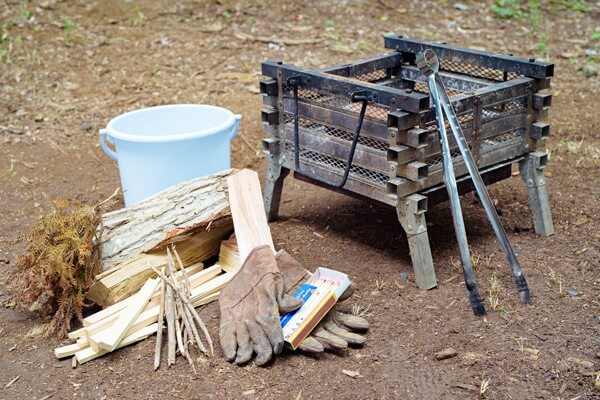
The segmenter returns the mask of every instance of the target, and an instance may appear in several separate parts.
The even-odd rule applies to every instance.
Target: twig
[[[120,188],[117,188],[109,197],[104,200],[103,200],[97,204],[96,205],[94,208],[99,208],[103,205],[110,201],[120,192]]]
[[[176,352],[175,325],[174,304],[173,293],[173,289],[170,285],[166,285],[166,296],[165,313],[167,320],[168,349],[168,366],[174,365]],[[165,275],[161,273],[163,278],[163,282],[167,282],[168,280]]]
[[[176,330],[175,331],[176,335],[177,347],[179,350],[180,354],[186,356],[186,352],[183,343],[182,328],[182,324],[180,320],[181,317],[178,311],[178,305],[176,300],[175,305],[175,311],[176,315],[175,322],[175,326]]]
[[[186,351],[184,345],[183,346],[182,324],[179,320],[184,317],[180,312],[180,305],[178,304],[182,299],[180,291],[177,284],[176,275],[172,256],[170,252],[167,247],[167,267],[169,270],[170,275],[169,276],[173,283],[174,298],[175,329],[177,344],[178,349],[182,355],[186,356]]]
[[[158,322],[156,344],[155,350],[154,367],[155,372],[159,368],[160,364],[161,355],[162,339],[163,327],[165,308],[165,298],[166,284],[162,280],[160,286],[159,309]]]
[[[191,329],[190,324],[184,311],[184,306],[182,302],[178,302],[177,305],[178,311],[182,318],[182,323],[181,328],[183,332],[183,341],[182,339],[184,353],[183,353],[192,367],[195,373],[196,372],[194,364],[189,351],[187,351],[187,340],[186,336]]]
[[[172,252],[174,253],[177,261],[182,272],[180,273],[183,275],[184,279],[186,294],[187,295],[189,295],[191,291],[191,287],[188,276],[182,261],[177,251],[176,250],[174,245],[171,245]],[[167,252],[169,257],[173,257],[168,253],[170,253],[169,248],[167,248]]]
[[[206,326],[195,309],[192,305],[188,303],[189,307],[188,307],[196,322],[202,331],[207,341],[210,351],[210,357],[214,356],[214,349],[212,340]]]
[[[187,352],[189,353],[188,345],[189,343],[188,331],[186,330],[184,330],[183,334],[183,338],[184,346]]]
[[[202,342],[199,335],[197,328],[194,322],[194,320],[188,308],[184,306],[184,314],[186,315],[186,319],[189,321],[189,325],[191,329],[192,334],[197,346],[205,355],[209,355],[209,354],[206,348]]]
[[[189,309],[191,308],[188,295],[190,292],[189,288],[190,286],[181,259],[173,247],[173,252],[174,252],[184,277],[185,293],[175,276],[171,275],[171,278],[173,282],[173,289],[178,295],[179,303],[177,303],[177,308],[183,322],[183,325],[185,329],[189,334],[195,340],[198,347],[204,354],[208,355],[206,348],[202,342],[199,334]],[[172,267],[173,258],[168,248],[167,249],[167,263]]]
[[[202,331],[206,338],[210,349],[211,357],[214,353],[213,343],[209,333],[206,326],[193,306],[189,301],[185,294],[180,291],[176,284],[172,282],[169,278],[155,268],[156,267],[151,266],[154,272],[166,282],[168,287],[173,291],[178,292],[179,296],[184,304],[186,305],[193,316],[198,325]]]
[[[5,389],[7,389],[9,388],[16,382],[20,379],[20,375],[18,375],[5,385]]]
[[[179,350],[180,354],[184,355],[185,356],[187,354],[183,345],[182,330],[180,320],[180,316],[177,309],[177,300],[175,300],[175,305],[174,309],[175,313],[175,331],[177,347]]]

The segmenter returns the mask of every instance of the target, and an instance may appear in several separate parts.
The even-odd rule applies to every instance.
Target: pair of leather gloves
[[[296,287],[308,280],[311,274],[286,252],[282,250],[275,255],[268,246],[261,246],[252,250],[240,270],[222,290],[219,299],[221,317],[219,333],[221,346],[228,361],[243,364],[251,360],[256,353],[255,363],[259,366],[264,365],[283,350],[284,344],[283,332],[280,323],[280,315],[295,310],[303,304],[302,300],[291,295]],[[360,345],[366,341],[365,337],[351,331],[368,329],[369,324],[364,318],[332,310],[327,315],[298,348],[309,353],[319,353],[327,350],[347,348],[349,344]],[[355,288],[353,283],[337,301],[343,300],[351,296]]]

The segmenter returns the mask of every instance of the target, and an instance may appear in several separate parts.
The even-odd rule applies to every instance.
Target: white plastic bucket
[[[168,187],[187,180],[221,171],[230,168],[230,142],[237,134],[241,117],[224,108],[209,105],[179,104],[153,107],[132,111],[113,118],[108,124],[106,128],[99,131],[101,145],[104,152],[118,163],[120,178],[126,206],[134,204]],[[108,147],[107,142],[115,147],[115,151]]]

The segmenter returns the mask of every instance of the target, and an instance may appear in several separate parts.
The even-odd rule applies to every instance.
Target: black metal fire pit
[[[536,233],[545,236],[553,234],[553,228],[543,170],[547,163],[545,144],[549,134],[548,113],[551,104],[550,79],[553,75],[553,64],[513,56],[460,48],[441,43],[432,43],[392,35],[385,37],[385,47],[394,51],[376,57],[320,70],[305,69],[279,62],[262,63],[263,75],[271,78],[261,82],[264,106],[262,120],[269,137],[262,142],[268,157],[268,173],[264,189],[265,205],[270,220],[277,217],[283,181],[291,170],[296,178],[348,194],[368,198],[396,207],[399,220],[407,234],[416,281],[419,287],[428,289],[437,285],[425,222],[425,213],[428,205],[446,200],[447,196],[442,183],[441,157],[434,112],[430,107],[427,84],[415,64],[416,53],[428,48],[434,50],[440,59],[440,74],[483,179],[488,184],[510,177],[512,164],[517,162],[529,192],[529,201]],[[467,193],[473,187],[455,142],[450,138],[454,166],[460,193]]]

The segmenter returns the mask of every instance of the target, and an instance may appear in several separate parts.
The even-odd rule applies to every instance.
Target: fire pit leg
[[[425,213],[427,209],[427,197],[417,194],[399,199],[397,205],[397,213],[399,221],[406,233],[409,245],[410,253],[416,282],[419,288],[424,289],[430,289],[437,286],[437,281],[432,259],[425,218]]]
[[[267,174],[263,191],[263,198],[265,206],[265,210],[269,221],[277,220],[279,209],[284,179],[289,173],[289,169],[283,168],[277,156],[273,155],[269,158]]]
[[[554,234],[553,224],[544,172],[547,162],[547,154],[542,152],[531,152],[520,163],[520,174],[525,183],[528,190],[530,206],[535,231],[538,235],[547,236]]]

